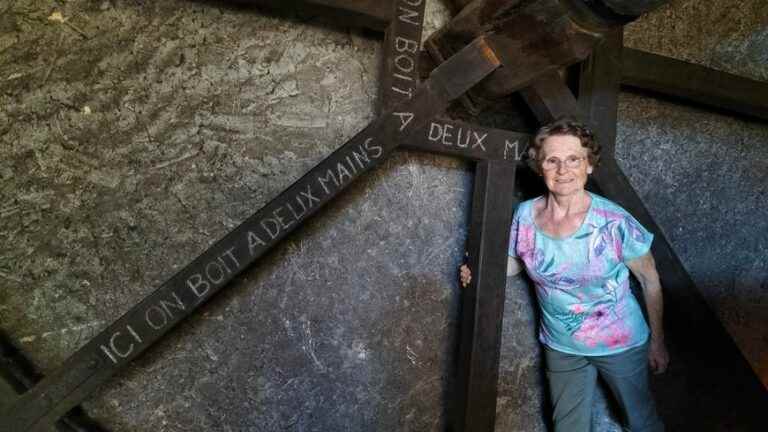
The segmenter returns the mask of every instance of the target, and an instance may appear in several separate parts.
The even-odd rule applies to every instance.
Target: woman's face
[[[588,158],[588,150],[582,146],[579,138],[568,135],[555,135],[547,138],[543,141],[541,150],[542,156],[539,162],[539,167],[548,190],[555,195],[571,195],[583,191],[589,175],[593,170]]]

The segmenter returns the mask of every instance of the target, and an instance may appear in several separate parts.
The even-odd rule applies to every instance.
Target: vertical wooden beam
[[[393,18],[385,34],[383,49],[382,69],[380,88],[379,113],[388,110],[400,101],[409,100],[413,97],[414,90],[419,82],[419,70],[418,66],[423,26],[424,15],[426,0],[394,0],[392,4],[393,12]]]
[[[603,154],[605,158],[613,158],[615,154],[615,147],[618,98],[620,90],[621,76],[621,60],[623,45],[623,28],[619,28],[606,33],[604,42],[595,47],[591,56],[582,63],[579,88],[579,105],[585,119],[589,123],[603,147]]]
[[[458,367],[450,430],[457,432],[493,431],[495,424],[498,373],[505,291],[508,241],[513,209],[515,164],[501,161],[484,161],[477,164],[476,170],[469,238],[467,247],[470,267],[473,271],[472,283],[462,291],[462,304]]]

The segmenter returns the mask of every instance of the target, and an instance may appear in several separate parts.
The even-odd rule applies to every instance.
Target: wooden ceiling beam
[[[282,12],[300,10],[306,13],[316,13],[333,18],[339,19],[343,22],[359,27],[368,28],[377,31],[385,31],[393,17],[392,2],[379,0],[229,0],[229,2],[244,5],[253,5],[274,11]]]
[[[726,110],[768,121],[768,83],[754,80],[668,57],[634,49],[625,48],[622,57],[622,70],[621,81],[622,85],[668,96],[685,101]]]

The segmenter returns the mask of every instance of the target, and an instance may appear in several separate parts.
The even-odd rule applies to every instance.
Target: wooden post
[[[502,321],[504,308],[508,246],[514,199],[514,186],[515,164],[496,161],[485,161],[477,164],[476,168],[469,238],[467,244],[469,258],[468,263],[473,272],[472,283],[463,289],[460,331],[459,356],[454,399],[451,403],[453,416],[450,420],[450,430],[457,432],[485,432],[494,430]]]

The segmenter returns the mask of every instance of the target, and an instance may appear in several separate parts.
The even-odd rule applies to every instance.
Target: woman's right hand
[[[470,283],[472,278],[471,271],[467,264],[464,264],[459,267],[460,273],[460,279],[462,287],[466,288]]]

